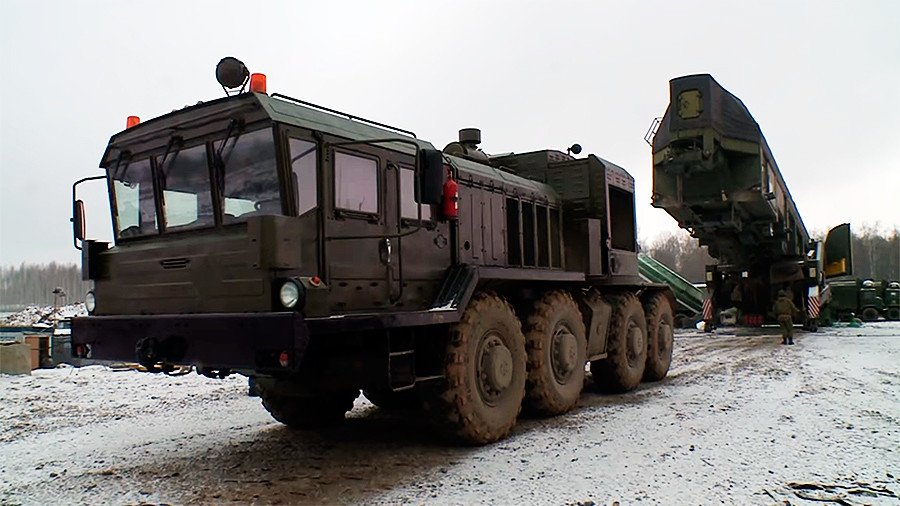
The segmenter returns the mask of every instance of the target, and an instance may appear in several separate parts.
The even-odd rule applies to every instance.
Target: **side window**
[[[301,139],[289,138],[290,160],[292,172],[292,184],[298,208],[298,216],[317,208],[317,145],[313,142]]]
[[[415,176],[414,169],[407,167],[401,167],[400,172],[401,211],[401,218],[408,219],[418,219],[418,211],[415,199]],[[419,205],[417,206],[422,208],[421,215],[423,220],[432,220],[431,206],[425,205]]]
[[[335,198],[335,208],[373,214],[378,214],[378,166],[375,160],[338,152],[336,152],[334,158]]]
[[[212,204],[206,149],[205,144],[192,147],[178,150],[171,154],[163,161],[160,156],[157,163],[161,173],[161,185],[166,224],[167,228],[193,228],[214,225],[214,212]]]

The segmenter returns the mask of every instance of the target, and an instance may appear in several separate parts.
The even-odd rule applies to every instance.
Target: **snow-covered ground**
[[[522,419],[510,439],[483,448],[452,447],[435,437],[416,411],[386,412],[360,398],[344,426],[317,433],[291,431],[273,421],[255,398],[246,396],[246,380],[238,376],[216,381],[194,375],[171,377],[94,367],[39,370],[29,377],[0,376],[0,503],[47,504],[76,503],[125,504],[149,503],[248,504],[342,503],[533,504],[788,504],[823,504],[822,498],[841,504],[898,504],[900,491],[900,323],[878,323],[859,328],[832,328],[816,334],[799,334],[797,346],[782,346],[774,330],[679,334],[671,375],[661,383],[643,385],[631,394],[607,396],[586,391],[576,412],[550,419]]]
[[[69,318],[76,316],[85,316],[87,313],[83,303],[78,303],[59,307],[32,305],[21,311],[16,312],[0,318],[0,326],[39,326],[52,327],[58,319]]]

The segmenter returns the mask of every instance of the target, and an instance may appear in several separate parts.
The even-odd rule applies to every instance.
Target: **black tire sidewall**
[[[877,320],[879,316],[878,310],[872,307],[868,307],[862,310],[862,319],[868,322],[872,322]]]
[[[480,316],[471,328],[470,336],[467,337],[466,384],[466,402],[472,406],[478,417],[491,426],[502,425],[511,417],[517,416],[520,409],[527,374],[524,341],[518,321],[507,321],[504,309],[491,307],[491,311]],[[494,405],[489,404],[482,397],[478,387],[478,376],[479,364],[476,363],[478,350],[484,340],[495,331],[503,343],[509,350],[513,360],[512,381]]]
[[[634,294],[626,294],[616,297],[613,301],[614,307],[609,331],[608,354],[605,359],[592,362],[591,367],[592,372],[601,390],[618,393],[632,390],[640,384],[646,366],[647,346],[647,324],[641,303]],[[633,367],[628,360],[628,334],[631,327],[632,322],[641,329],[645,341],[640,356],[636,359],[637,364]]]
[[[648,310],[647,315],[647,333],[648,345],[647,364],[643,375],[645,381],[659,381],[665,377],[671,364],[674,342],[674,319],[671,305],[664,295],[655,295],[648,303],[644,310]],[[668,325],[670,332],[665,344],[665,349],[660,349],[660,339],[659,334],[662,324]]]
[[[551,292],[535,304],[535,312],[529,319],[530,327],[526,337],[526,347],[529,351],[528,391],[526,395],[526,404],[531,413],[543,415],[551,415],[560,414],[569,410],[577,403],[584,385],[586,354],[586,331],[581,313],[576,303],[566,292]],[[565,384],[560,384],[553,372],[552,359],[552,339],[558,326],[563,323],[575,337],[577,351],[576,366]],[[547,307],[548,311],[542,311],[542,307]],[[540,325],[537,318],[544,320]],[[541,349],[534,349],[539,343]],[[534,357],[539,352],[540,357]]]

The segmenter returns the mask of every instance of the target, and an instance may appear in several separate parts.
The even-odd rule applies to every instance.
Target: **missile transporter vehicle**
[[[653,147],[653,183],[652,206],[664,209],[719,262],[706,268],[708,302],[704,304],[704,318],[711,322],[722,309],[734,307],[739,310],[744,322],[753,325],[775,321],[770,309],[780,290],[787,290],[801,310],[800,321],[808,328],[816,328],[826,278],[850,274],[850,232],[847,223],[831,230],[825,244],[811,239],[765,137],[743,102],[725,89],[708,74],[679,77],[670,81],[670,102],[663,117],[650,128],[647,139]]]
[[[562,414],[577,405],[589,364],[594,382],[604,391],[622,392],[664,377],[670,365],[673,340],[673,295],[665,285],[644,283],[638,276],[633,178],[624,169],[593,154],[579,158],[555,149],[491,157],[478,148],[480,132],[468,128],[442,151],[406,131],[277,94],[266,94],[263,74],[249,75],[239,61],[225,58],[216,70],[224,89],[240,89],[223,98],[191,106],[145,122],[130,117],[127,129],[112,136],[100,163],[108,186],[115,236],[114,245],[85,239],[84,207],[73,189],[75,242],[82,250],[84,275],[96,284],[86,301],[90,316],[73,319],[73,349],[80,357],[135,361],[151,372],[167,372],[180,365],[193,365],[200,374],[219,377],[238,372],[253,379],[263,404],[275,419],[292,427],[309,428],[341,421],[361,391],[376,405],[386,408],[417,403],[450,436],[469,444],[485,444],[507,436],[522,409],[543,416]]]

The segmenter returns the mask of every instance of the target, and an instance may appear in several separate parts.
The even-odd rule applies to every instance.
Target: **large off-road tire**
[[[819,322],[817,318],[807,318],[803,323],[802,328],[806,331],[816,333],[814,332],[818,332]]]
[[[334,390],[321,390],[309,389],[290,380],[257,380],[257,389],[262,400],[263,405],[273,418],[291,428],[302,429],[322,428],[338,424],[344,420],[345,414],[353,408],[354,400],[359,396],[359,390],[346,389]]]
[[[644,309],[646,315],[648,343],[646,365],[643,375],[643,381],[659,381],[666,376],[671,364],[674,340],[674,320],[672,307],[668,298],[663,294],[655,294],[647,300]]]
[[[551,416],[567,412],[577,404],[584,384],[586,347],[585,328],[581,312],[569,293],[561,290],[547,293],[534,303],[533,309],[527,320],[525,339],[528,360],[527,365],[528,373],[524,406],[528,412],[538,415]]]
[[[521,325],[513,310],[505,300],[492,293],[477,293],[471,300],[460,321],[449,328],[444,369],[444,380],[436,384],[424,398],[423,404],[439,427],[452,437],[468,444],[486,444],[504,438],[515,425],[525,391],[526,373],[526,354]]]
[[[610,324],[606,358],[591,362],[591,372],[598,387],[605,392],[624,392],[632,390],[640,384],[646,364],[647,350],[647,324],[644,312],[639,300],[634,294],[626,293],[612,298],[613,307]]]
[[[405,409],[418,407],[420,403],[419,397],[414,389],[410,389],[396,392],[385,388],[377,388],[375,389],[365,389],[361,392],[371,403],[380,408],[388,410],[397,409]]]
[[[892,307],[887,309],[886,314],[887,319],[893,321],[900,320],[900,308],[894,307]]]
[[[868,322],[872,322],[878,320],[879,316],[878,310],[873,307],[868,307],[862,310],[862,320]]]

